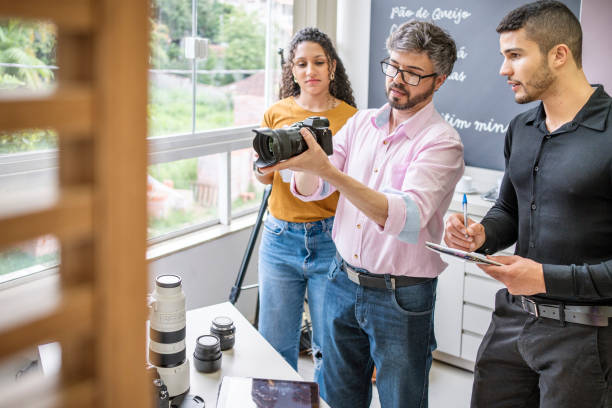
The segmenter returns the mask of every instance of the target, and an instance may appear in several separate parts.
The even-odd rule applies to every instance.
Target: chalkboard
[[[526,0],[379,0],[371,0],[371,18],[368,107],[375,108],[382,106],[386,101],[384,86],[384,76],[380,67],[380,61],[387,56],[386,40],[390,33],[404,22],[415,19],[433,22],[450,33],[457,45],[458,57],[452,73],[434,97],[434,104],[439,113],[460,133],[465,149],[465,161],[467,165],[500,170],[504,169],[503,146],[505,133],[510,120],[519,113],[536,106],[536,102],[520,105],[515,102],[513,94],[506,82],[508,78],[498,75],[503,58],[499,52],[499,36],[494,29],[509,11],[526,3]],[[580,0],[563,1],[578,18],[580,10]]]

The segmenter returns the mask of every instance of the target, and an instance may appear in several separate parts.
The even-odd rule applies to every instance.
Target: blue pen
[[[462,204],[464,220],[464,224],[466,229],[466,232],[465,237],[468,238],[469,236],[467,233],[468,222],[467,209],[467,198],[465,193],[464,192],[463,197]]]

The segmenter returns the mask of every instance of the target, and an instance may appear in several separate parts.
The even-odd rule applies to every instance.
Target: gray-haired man
[[[354,115],[334,138],[334,153],[330,160],[307,131],[301,132],[309,146],[307,152],[270,169],[292,168],[297,171],[292,181],[292,192],[304,200],[317,200],[338,190],[340,195],[332,233],[338,254],[330,268],[323,307],[325,313],[322,376],[322,396],[334,408],[369,408],[371,397],[371,377],[374,364],[377,369],[377,385],[382,407],[426,407],[428,394],[428,375],[432,360],[431,353],[436,344],[433,329],[433,314],[437,276],[446,267],[438,255],[425,249],[424,241],[440,241],[443,230],[443,216],[450,203],[454,187],[463,172],[463,148],[458,134],[436,111],[432,103],[434,92],[442,86],[456,59],[456,47],[449,35],[434,24],[414,21],[403,25],[388,38],[389,57],[380,63],[386,79],[388,103],[380,109],[363,110]]]

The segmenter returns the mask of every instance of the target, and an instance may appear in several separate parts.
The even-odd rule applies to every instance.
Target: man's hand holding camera
[[[306,128],[301,128],[300,133],[309,147],[304,152],[287,160],[265,168],[260,169],[263,174],[279,170],[288,169],[300,172],[295,174],[296,180],[296,187],[299,192],[304,195],[310,195],[315,191],[318,185],[318,177],[328,179],[327,175],[337,170],[330,161],[326,153],[317,142],[310,130]]]
[[[296,171],[296,188],[299,193],[305,196],[311,195],[316,191],[320,178],[325,180],[334,186],[343,195],[369,218],[382,227],[388,218],[388,203],[385,195],[368,187],[337,169],[329,159],[308,128],[301,128],[300,132],[309,147],[302,153],[278,164],[260,169],[264,174],[278,170],[289,169]]]
[[[311,131],[306,128],[301,128],[300,133],[308,145],[308,149],[298,155],[269,167],[265,167],[260,169],[262,173],[266,174],[270,172],[286,169],[307,173],[324,178],[325,174],[335,168],[330,162],[328,157],[316,140]]]

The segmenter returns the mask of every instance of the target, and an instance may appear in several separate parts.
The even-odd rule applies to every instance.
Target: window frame
[[[194,88],[192,96],[192,131],[182,133],[159,136],[147,137],[148,153],[148,165],[164,163],[216,154],[224,154],[219,189],[219,216],[215,219],[201,222],[146,240],[149,246],[217,226],[230,226],[232,220],[257,212],[259,208],[255,207],[238,211],[232,214],[231,203],[231,152],[252,147],[253,129],[260,127],[260,123],[242,126],[202,131],[195,131],[195,108],[196,94]],[[43,174],[53,178],[59,167],[59,153],[56,148],[16,153],[0,154],[0,183],[4,178],[19,177],[34,173]],[[264,97],[267,105],[271,104],[275,98],[271,89],[275,67],[271,66],[270,62],[277,50],[271,48],[271,24],[267,24],[265,49],[265,65],[264,69],[208,70],[198,69],[196,60],[192,61],[191,69],[162,69],[150,68],[148,72],[155,73],[160,72],[192,74],[192,85],[195,89],[194,77],[201,74],[265,72]],[[0,277],[0,289],[4,288],[8,282],[24,281],[56,271],[59,263],[49,262],[8,273]],[[301,9],[303,0],[293,0],[294,30],[304,18]],[[267,19],[271,18],[271,1],[267,0]],[[50,64],[49,69],[60,70],[58,66]],[[191,0],[194,11],[198,0]],[[40,68],[34,65],[29,68]]]

